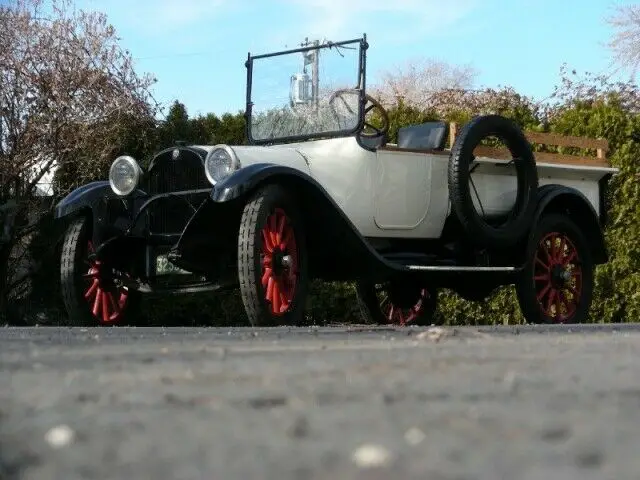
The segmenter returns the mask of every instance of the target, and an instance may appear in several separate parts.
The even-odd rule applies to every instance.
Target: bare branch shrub
[[[615,13],[605,20],[614,29],[614,33],[608,45],[614,57],[614,61],[619,67],[626,68],[630,68],[634,77],[640,65],[640,4],[633,4],[629,5],[620,5],[615,8]]]

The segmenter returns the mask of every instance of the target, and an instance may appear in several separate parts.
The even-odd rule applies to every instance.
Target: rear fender
[[[543,215],[550,213],[557,213],[567,215],[580,228],[591,248],[593,259],[596,264],[607,263],[608,257],[603,233],[598,215],[590,202],[579,190],[566,186],[553,184],[541,187],[538,192],[538,203],[532,226],[537,225]],[[529,249],[534,248],[535,226],[530,233],[528,241]]]

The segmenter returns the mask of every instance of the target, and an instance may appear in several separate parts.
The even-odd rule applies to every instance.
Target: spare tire
[[[538,178],[534,155],[531,146],[520,128],[512,121],[499,115],[478,116],[463,126],[451,150],[448,167],[448,187],[452,208],[471,241],[483,247],[500,248],[514,245],[527,233],[531,225],[537,201]],[[475,158],[473,153],[481,140],[490,136],[496,136],[506,144],[512,155],[517,172],[517,192],[515,205],[504,223],[498,226],[489,224],[485,218],[476,211],[470,187],[470,165]]]

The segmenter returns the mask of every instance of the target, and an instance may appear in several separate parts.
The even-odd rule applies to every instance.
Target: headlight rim
[[[205,176],[212,186],[216,185],[221,181],[228,177],[228,175],[220,179],[215,179],[210,176],[208,165],[209,160],[213,155],[217,151],[221,150],[225,151],[231,160],[229,166],[232,173],[240,168],[240,162],[238,157],[233,149],[227,144],[217,144],[212,147],[205,157],[204,164]]]
[[[135,191],[139,185],[142,175],[142,170],[139,164],[133,156],[127,155],[120,155],[113,161],[110,167],[109,174],[109,180],[110,186],[113,192],[117,195],[121,197],[125,197],[129,195]],[[132,166],[135,173],[133,186],[130,191],[126,192],[117,188],[113,180],[113,174],[115,167],[118,162],[123,160],[126,161]]]

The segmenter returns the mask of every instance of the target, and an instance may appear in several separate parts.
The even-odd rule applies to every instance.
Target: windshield
[[[271,143],[275,141],[296,140],[332,136],[342,136],[354,133],[361,125],[364,78],[364,39],[359,39],[346,42],[318,44],[285,52],[249,57],[248,68],[248,85],[249,141],[253,143]]]

